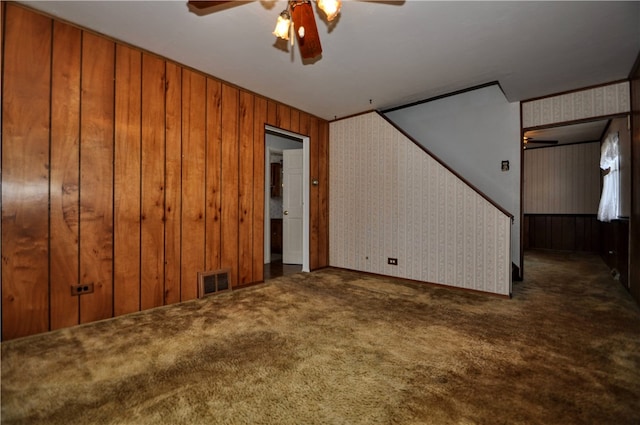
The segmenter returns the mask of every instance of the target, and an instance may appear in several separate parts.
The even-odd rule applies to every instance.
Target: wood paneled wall
[[[523,154],[524,163],[523,172],[523,210],[525,214],[597,214],[600,197],[600,142],[567,145],[555,145],[551,147],[526,149]]]
[[[311,176],[321,183],[311,187],[310,268],[314,269],[328,265],[328,122],[309,114],[230,85],[170,61],[61,22],[13,3],[3,4],[2,179],[2,339],[10,339],[196,298],[198,271],[229,268],[233,288],[263,281],[264,129],[266,124],[311,137]],[[94,293],[72,297],[71,285],[94,283]]]
[[[544,249],[589,252],[599,253],[602,245],[601,224],[597,219],[595,214],[525,214],[523,222],[524,236],[524,249]]]
[[[611,270],[613,275],[617,272],[619,281],[626,289],[630,289],[629,273],[630,267],[635,261],[629,261],[629,251],[630,247],[629,240],[629,230],[630,224],[629,220],[613,220],[613,221],[599,223],[601,227],[602,241],[600,248],[600,255]]]

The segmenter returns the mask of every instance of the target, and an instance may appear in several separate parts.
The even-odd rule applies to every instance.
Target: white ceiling
[[[527,143],[527,148],[535,148],[553,146],[565,144],[588,142],[600,141],[608,124],[609,119],[604,120],[590,121],[589,122],[535,130],[528,131],[523,135],[528,138],[532,138],[534,142]],[[535,140],[543,141],[546,140],[557,141],[557,144],[553,144],[535,143]]]
[[[271,34],[277,17],[286,5],[285,1],[258,1],[214,8],[212,13],[199,15],[190,10],[186,1],[60,1],[22,2],[34,8],[174,60],[241,87],[329,120],[375,109],[383,109],[433,97],[493,81],[499,82],[510,102],[627,78],[640,49],[640,2],[523,2],[344,1],[341,14],[331,28],[316,14],[323,50],[321,58],[313,63],[303,63],[296,46],[287,53]]]

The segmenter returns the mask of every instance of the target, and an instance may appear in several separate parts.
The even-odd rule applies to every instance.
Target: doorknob
[[[284,215],[288,215],[289,213],[286,209],[283,213]]]

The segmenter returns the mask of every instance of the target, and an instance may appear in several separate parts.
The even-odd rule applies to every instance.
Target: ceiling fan
[[[557,144],[560,142],[557,140],[545,140],[533,139],[535,138],[525,136],[523,139],[523,143],[526,144],[538,143],[539,144]]]
[[[289,0],[287,3],[287,8],[281,12],[277,19],[277,23],[273,34],[279,38],[286,40],[291,40],[291,44],[294,45],[294,39],[297,39],[301,55],[303,59],[314,59],[322,53],[322,49],[311,2],[311,0]],[[330,23],[340,12],[342,0],[316,0],[318,8],[326,14],[326,18]],[[212,7],[235,2],[227,0],[219,1],[188,0],[188,4],[199,10],[207,9]]]

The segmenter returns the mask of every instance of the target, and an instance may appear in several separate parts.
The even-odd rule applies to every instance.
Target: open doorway
[[[559,251],[569,253],[590,253],[599,255],[612,270],[612,275],[618,274],[622,283],[626,286],[628,241],[623,237],[627,233],[630,195],[630,137],[627,114],[615,117],[610,117],[524,130],[523,171],[523,257],[532,250]],[[610,223],[602,223],[597,216],[602,190],[602,179],[607,172],[601,169],[601,144],[610,134],[619,135],[620,145],[619,181],[620,185],[619,210],[618,218]],[[613,253],[622,258],[612,258]]]
[[[309,138],[273,127],[265,126],[265,190],[264,233],[264,280],[288,274],[309,270]],[[291,179],[292,158],[298,158],[299,164],[295,173],[299,181],[285,183],[285,179]],[[291,208],[290,203],[292,187],[295,187],[299,209]],[[292,248],[298,251],[298,255],[290,256]]]

